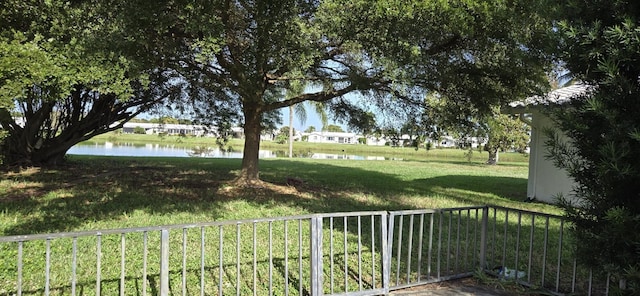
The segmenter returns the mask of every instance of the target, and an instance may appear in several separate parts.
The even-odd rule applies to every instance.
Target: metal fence
[[[574,254],[575,241],[567,230],[567,225],[560,216],[495,206],[490,207],[484,206],[429,210],[396,211],[389,214],[389,248],[391,260],[391,277],[390,290],[398,289],[469,276],[479,272],[495,275],[499,281],[514,281],[537,290],[559,295],[567,294],[590,295],[608,295],[609,279],[606,275],[592,273],[588,268],[579,265]]]
[[[481,219],[484,207],[469,207],[450,209],[398,211],[390,213],[389,249],[391,253],[391,290],[406,288],[413,286],[470,276],[480,267],[481,257],[484,252]]]
[[[501,277],[557,294],[604,295],[609,294],[609,277],[600,271],[592,271],[584,266],[580,266],[574,253],[576,242],[568,230],[568,224],[559,216],[501,207],[487,207],[485,216],[487,220],[485,233],[487,237],[485,269]]]
[[[511,280],[556,293],[607,294],[608,279],[597,277],[578,265],[572,254],[572,239],[565,230],[566,226],[557,216],[499,207],[464,207],[452,209],[335,213],[137,228],[20,236],[0,237],[0,295],[316,295],[378,295],[402,288],[468,276],[478,272],[489,272],[504,280]]]

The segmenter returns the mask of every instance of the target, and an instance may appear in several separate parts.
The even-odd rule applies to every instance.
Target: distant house
[[[244,138],[244,129],[241,127],[232,127],[231,129],[233,139],[234,138]]]
[[[295,129],[292,137],[293,141],[301,141],[304,135],[308,136],[309,135],[302,132],[296,130]]]
[[[358,144],[358,137],[355,133],[335,132],[310,132],[307,141],[313,143],[326,143],[347,144]]]
[[[555,197],[561,194],[565,197],[570,197],[575,183],[565,170],[555,167],[552,161],[546,158],[546,147],[545,143],[548,139],[543,130],[554,126],[554,121],[542,111],[550,105],[560,105],[568,102],[572,99],[589,91],[589,87],[583,84],[576,84],[555,90],[543,96],[536,96],[528,98],[523,101],[511,103],[505,110],[509,113],[516,114],[531,114],[531,121],[527,122],[532,128],[531,134],[529,168],[527,194],[528,198],[551,203],[555,203]],[[569,140],[565,135],[559,134],[561,140]]]
[[[156,134],[179,135],[206,136],[215,136],[212,132],[207,130],[205,126],[199,125],[175,124],[144,123],[134,122],[127,122],[123,125],[122,132],[125,133],[134,133],[136,129],[143,129],[145,134]]]
[[[386,146],[384,145],[402,147],[411,146],[415,140],[410,136],[412,135],[404,134],[402,135],[392,135],[394,136],[385,135],[375,136],[371,135],[366,137],[366,144],[372,146]]]
[[[458,140],[458,143],[465,147],[477,148],[487,144],[487,140],[485,138],[473,137],[465,137],[465,138]]]
[[[449,136],[443,136],[440,140],[437,145],[439,147],[445,148],[449,148],[456,147],[457,143],[457,142],[453,137]]]
[[[271,130],[267,130],[269,131],[262,131],[260,136],[260,140],[263,141],[273,141],[275,138],[275,132]],[[244,129],[242,132],[242,138],[244,138]]]
[[[388,141],[384,136],[367,136],[366,139],[366,145],[375,146],[385,146]]]

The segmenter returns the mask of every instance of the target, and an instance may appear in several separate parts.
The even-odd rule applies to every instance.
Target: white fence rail
[[[591,295],[608,295],[608,278],[596,276],[578,265],[573,255],[573,242],[561,217],[508,208],[484,206],[429,210],[330,213],[284,217],[122,229],[0,237],[0,295],[282,295],[381,295],[397,289],[468,276],[481,271],[557,294],[572,293]]]

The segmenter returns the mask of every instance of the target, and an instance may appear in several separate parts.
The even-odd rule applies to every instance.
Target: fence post
[[[390,283],[391,261],[391,250],[390,245],[391,241],[391,237],[393,233],[393,216],[385,212],[381,216],[381,229],[382,267],[382,283],[385,295],[389,294],[390,290]]]
[[[322,233],[322,227],[323,217],[315,214],[310,221],[310,236],[311,240],[310,245],[310,260],[311,266],[310,271],[311,285],[310,289],[311,291],[310,296],[318,296],[323,295],[323,257],[322,244],[323,240]]]
[[[486,256],[487,250],[488,228],[488,220],[489,210],[488,206],[484,206],[482,209],[481,232],[479,262],[480,268],[484,271],[487,267]]]
[[[169,230],[163,229],[161,232],[161,251],[160,274],[160,295],[165,296],[169,295]]]

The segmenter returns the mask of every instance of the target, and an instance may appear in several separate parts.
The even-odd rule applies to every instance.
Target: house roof
[[[529,97],[524,100],[512,102],[508,104],[507,109],[511,109],[513,111],[518,111],[529,108],[538,106],[561,105],[571,101],[572,99],[592,91],[593,87],[582,83],[578,83],[572,85],[554,90],[544,95],[538,95]]]
[[[357,135],[354,133],[336,132],[327,132],[321,131],[323,132],[313,132],[308,134],[311,135],[316,135],[328,137],[354,137]]]

